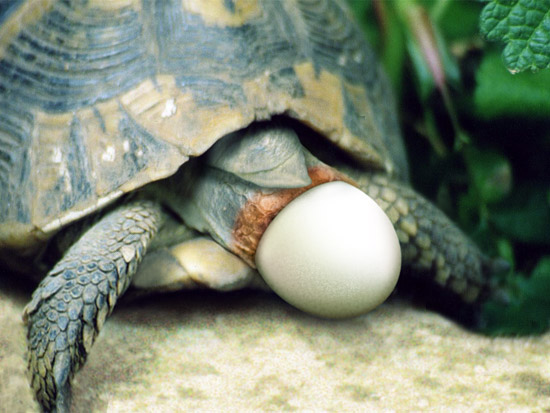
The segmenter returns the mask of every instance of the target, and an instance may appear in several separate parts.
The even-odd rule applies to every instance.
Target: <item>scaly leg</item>
[[[455,293],[466,304],[474,303],[483,297],[491,289],[490,274],[506,269],[506,263],[499,259],[491,260],[484,256],[474,243],[436,207],[417,193],[409,186],[384,176],[372,175],[358,180],[361,188],[379,204],[393,223],[401,244],[404,267],[412,268],[416,273],[427,274],[433,279],[434,283],[446,290]]]
[[[31,384],[37,399],[44,411],[65,412],[70,411],[70,379],[84,362],[89,351],[107,316],[111,313],[117,300],[129,285],[132,277],[152,238],[162,224],[162,211],[156,203],[145,201],[136,201],[119,207],[96,223],[74,244],[40,284],[24,312],[24,319],[28,327],[28,366],[31,377]]]

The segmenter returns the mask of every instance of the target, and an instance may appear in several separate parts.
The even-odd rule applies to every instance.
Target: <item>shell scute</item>
[[[303,122],[368,166],[404,174],[406,163],[388,85],[360,31],[350,20],[345,5],[338,1],[318,0],[268,1],[249,0],[113,1],[96,1],[83,2],[42,1],[34,12],[21,1],[17,10],[0,11],[0,108],[0,189],[4,200],[0,206],[0,247],[22,247],[49,236],[61,227],[96,210],[125,193],[174,173],[189,157],[201,155],[220,138],[255,121],[283,114]]]

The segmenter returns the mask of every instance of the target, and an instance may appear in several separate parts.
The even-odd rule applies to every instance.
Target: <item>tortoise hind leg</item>
[[[130,283],[132,277],[152,238],[162,224],[163,216],[159,205],[147,201],[137,201],[119,207],[92,226],[71,248],[40,284],[24,312],[24,319],[28,329],[28,367],[31,378],[31,384],[37,399],[44,411],[66,412],[70,410],[70,379],[84,362],[89,351],[106,318],[111,312],[119,296],[123,294]]]
[[[475,304],[488,294],[492,287],[490,274],[506,268],[501,259],[491,260],[484,256],[475,244],[453,223],[440,210],[417,193],[407,185],[380,175],[372,175],[359,179],[361,188],[382,207],[394,225],[402,248],[403,265],[410,268],[417,274],[430,277],[434,284],[455,295],[465,304]]]
[[[240,258],[227,250],[210,238],[201,235],[176,244],[156,249],[146,255],[132,281],[133,293],[136,297],[147,293],[178,290],[183,289],[208,288],[220,291],[230,291],[243,288],[269,289],[258,273]]]

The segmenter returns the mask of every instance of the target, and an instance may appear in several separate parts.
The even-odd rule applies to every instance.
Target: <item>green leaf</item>
[[[492,224],[503,234],[513,240],[526,243],[534,243],[546,245],[550,245],[550,201],[549,196],[550,190],[550,186],[524,186],[516,190],[513,195],[503,202],[501,207],[492,209],[489,218]]]
[[[362,22],[364,17],[366,14],[369,7],[371,6],[370,1],[366,0],[347,0],[348,4],[354,16],[361,22]]]
[[[503,53],[505,64],[511,72],[519,72],[527,69],[536,70],[550,67],[550,0],[492,0],[483,10],[481,16],[481,32],[490,40],[500,40],[507,43]]]
[[[348,0],[347,2],[352,13],[356,20],[359,25],[368,36],[369,40],[371,41],[378,36],[376,28],[369,22],[367,18],[369,10],[371,7],[371,1],[367,0]]]
[[[370,44],[374,47],[378,54],[387,74],[390,79],[397,94],[401,93],[402,87],[403,73],[406,54],[403,24],[398,18],[394,8],[390,2],[379,2],[374,6],[370,0],[346,0],[355,18],[364,32]]]
[[[528,279],[522,276],[513,276],[505,288],[508,292],[508,302],[503,302],[495,299],[487,302],[484,306],[482,312],[482,318],[485,325],[480,330],[486,334],[497,335],[524,335],[541,333],[548,330],[550,323],[550,297],[548,293],[550,289],[550,256],[542,257]]]
[[[478,116],[489,119],[505,116],[521,116],[532,118],[536,117],[543,118],[550,116],[550,71],[542,71],[535,73],[520,73],[512,76],[503,66],[500,57],[496,52],[485,54],[476,76],[477,85],[474,95],[474,102]]]
[[[394,88],[399,95],[402,91],[403,74],[406,58],[405,29],[395,10],[390,3],[379,3],[381,7],[385,7],[385,14],[386,18],[383,42],[383,49],[381,52],[381,60]]]
[[[538,263],[531,275],[532,281],[543,282],[548,282],[550,279],[550,257],[543,257]],[[546,294],[546,299],[550,301],[550,295]],[[547,293],[550,290],[546,290]]]
[[[414,39],[409,37],[407,40],[407,50],[411,60],[414,72],[416,76],[418,92],[423,101],[426,101],[430,94],[435,88],[435,82],[429,67],[420,49]]]
[[[512,243],[507,239],[501,238],[496,241],[496,244],[499,258],[501,257],[511,264],[511,267],[514,268],[516,264],[515,261],[515,256]]]
[[[427,6],[431,5],[430,13],[437,25],[443,32],[444,37],[449,41],[467,39],[478,35],[479,16],[480,16],[482,4],[478,2],[470,1],[458,1],[454,0],[440,1],[426,0]]]
[[[502,200],[511,191],[512,177],[510,163],[505,157],[498,153],[491,151],[482,151],[470,145],[464,152],[466,162],[471,179],[482,201],[486,203],[493,203]]]

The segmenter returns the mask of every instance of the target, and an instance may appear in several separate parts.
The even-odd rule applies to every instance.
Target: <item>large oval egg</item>
[[[397,282],[401,266],[401,253],[398,239],[392,224],[381,208],[367,194],[344,182],[330,182],[310,189],[286,205],[268,226],[259,243],[255,258],[257,268],[266,282],[281,298],[302,311],[325,318],[340,318],[351,317],[366,313],[381,304],[391,293]]]

